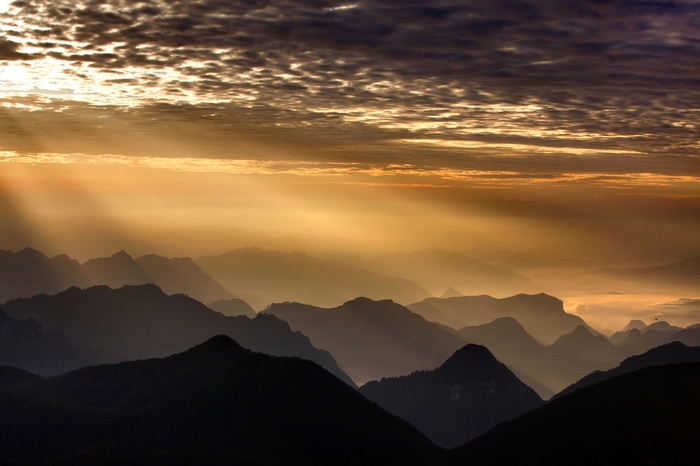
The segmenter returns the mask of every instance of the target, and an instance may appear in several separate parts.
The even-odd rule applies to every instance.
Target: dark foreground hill
[[[436,452],[436,448],[410,425],[386,412],[314,363],[297,358],[281,358],[248,351],[226,336],[218,336],[186,352],[166,358],[86,368],[49,379],[25,381],[0,390],[0,460],[53,460],[81,456],[73,463],[165,464],[191,458],[195,464],[278,464],[291,465],[324,464],[354,465],[365,464],[420,464]]]
[[[71,288],[54,296],[41,295],[7,302],[4,307],[8,314],[16,318],[34,318],[46,328],[64,330],[75,351],[75,368],[86,365],[165,356],[179,352],[220,333],[227,334],[249,349],[279,356],[296,356],[314,361],[348,383],[354,385],[350,378],[340,370],[330,353],[315,348],[306,336],[291,331],[287,323],[271,315],[258,315],[253,320],[244,316],[228,317],[210,309],[203,304],[185,295],[167,295],[154,285],[126,286],[115,290],[103,285],[85,289]]]
[[[561,336],[572,331],[577,327],[582,325],[592,330],[580,317],[565,312],[562,301],[554,297],[541,293],[536,295],[521,294],[506,298],[499,299],[488,296],[467,296],[442,299],[438,298],[429,298],[422,301],[421,305],[409,305],[408,308],[417,313],[425,313],[428,304],[442,313],[462,323],[462,327],[483,325],[501,317],[511,317],[517,319],[529,334],[544,344],[551,344]],[[443,322],[437,321],[446,325],[455,325],[449,321]],[[429,315],[439,315],[434,311]]]
[[[551,402],[536,410],[497,426],[486,434],[451,452],[451,465],[612,465],[662,465],[687,466],[700,464],[700,424],[697,420],[700,416],[700,363],[679,364],[650,367],[583,388]]]
[[[298,303],[273,304],[264,311],[289,322],[291,328],[308,336],[316,347],[330,351],[343,369],[359,384],[389,376],[405,375],[417,370],[436,368],[465,343],[460,338],[400,305],[389,300],[375,301],[365,298],[357,298],[336,308],[326,309]]]
[[[543,405],[543,401],[532,389],[523,383],[504,365],[497,360],[485,347],[477,345],[465,345],[438,368],[430,371],[421,371],[402,377],[384,379],[366,384],[360,388],[360,392],[390,412],[409,422],[440,447],[455,447],[483,433],[500,422],[507,420]]]
[[[618,367],[605,371],[597,371],[588,375],[556,395],[557,398],[587,386],[607,380],[617,376],[638,370],[646,367],[669,364],[675,364],[685,362],[696,362],[700,361],[700,347],[689,347],[680,342],[676,341],[665,345],[654,348],[641,355],[633,356],[622,361]]]

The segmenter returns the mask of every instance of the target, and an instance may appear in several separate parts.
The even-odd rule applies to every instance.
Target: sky
[[[0,246],[10,249],[32,244],[52,253],[66,252],[82,260],[120,250],[194,256],[248,246],[326,254],[345,252],[373,253],[437,247],[495,262],[573,259],[609,267],[660,264],[700,254],[700,1],[470,1],[174,0],[0,1],[0,221]]]

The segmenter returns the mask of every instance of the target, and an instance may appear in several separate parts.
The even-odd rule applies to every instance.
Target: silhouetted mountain
[[[448,284],[455,287],[465,293],[473,294],[492,293],[496,294],[513,293],[527,291],[530,284],[529,279],[508,268],[492,265],[485,262],[467,257],[460,253],[434,249],[425,249],[411,252],[390,253],[368,258],[365,263],[369,269],[386,276],[401,276],[418,284],[431,292],[436,294],[445,289]]]
[[[264,311],[288,322],[292,329],[309,336],[314,346],[328,350],[334,355],[342,369],[359,384],[389,376],[404,375],[416,370],[435,368],[464,344],[461,339],[428,321],[404,307],[389,300],[375,301],[365,298],[358,298],[335,308],[327,309],[296,303],[273,304]]]
[[[509,422],[502,423],[484,435],[452,451],[450,465],[496,466],[521,464],[526,465],[634,465],[643,464],[688,466],[697,464],[700,457],[700,425],[697,421],[700,415],[700,403],[697,395],[700,391],[700,363],[681,364],[650,367],[583,388],[544,405]]]
[[[458,292],[458,291],[451,287],[450,287],[439,297],[444,299],[447,298],[456,297],[460,297],[464,295]]]
[[[29,297],[42,293],[55,294],[72,286],[85,287],[92,285],[90,280],[84,272],[77,261],[71,259],[64,255],[57,256],[50,259],[40,252],[30,248],[26,248],[18,252],[0,251],[0,302],[21,297]]]
[[[314,348],[306,336],[290,331],[288,324],[270,315],[258,315],[254,320],[243,316],[227,317],[184,295],[166,295],[153,284],[138,286],[126,286],[115,290],[103,285],[85,289],[71,288],[54,296],[39,295],[32,298],[9,301],[5,306],[7,313],[17,318],[34,317],[46,328],[59,328],[65,331],[76,352],[76,367],[93,364],[163,356],[181,351],[217,334],[223,333],[233,337],[247,348],[279,356],[297,356],[314,361],[348,383],[353,383],[337,366],[329,352]]]
[[[168,358],[86,368],[61,376],[14,386],[0,391],[0,412],[4,415],[0,427],[0,460],[48,460],[86,455],[95,464],[113,463],[162,464],[163,458],[174,458],[179,465],[186,458],[196,458],[195,464],[275,464],[296,465],[319,464],[417,464],[437,453],[436,448],[410,425],[384,411],[314,363],[297,358],[275,357],[245,350],[229,338],[218,336],[186,352]]]
[[[700,345],[700,331],[692,328],[683,329],[679,327],[671,326],[667,322],[659,321],[641,330],[632,329],[628,331],[627,337],[620,345],[620,349],[625,356],[630,356],[643,353],[655,347],[676,341],[681,342],[689,346],[696,346]]]
[[[246,316],[250,318],[256,318],[256,313],[251,306],[247,304],[244,300],[237,298],[216,301],[209,304],[208,307],[227,316]]]
[[[630,357],[624,360],[618,367],[605,371],[597,371],[592,373],[573,384],[555,396],[557,398],[584,387],[607,380],[620,375],[636,371],[646,367],[668,364],[674,364],[686,362],[696,362],[700,361],[700,347],[689,347],[680,342],[673,342],[652,349],[643,354]]]
[[[532,389],[521,382],[506,366],[501,363],[483,346],[467,345],[459,350],[437,369],[415,372],[406,376],[370,382],[360,388],[361,393],[390,412],[409,422],[439,446],[448,447],[458,446],[485,432],[498,423],[509,419],[541,406],[543,402]]]
[[[643,334],[651,330],[656,330],[660,332],[664,332],[672,330],[673,331],[679,331],[683,329],[682,327],[672,326],[668,322],[664,321],[657,321],[653,323],[640,330]]]
[[[580,325],[588,326],[580,317],[566,313],[563,308],[563,301],[542,293],[535,295],[529,295],[521,294],[507,298],[499,299],[488,296],[467,296],[443,299],[439,298],[427,298],[422,303],[427,303],[453,318],[462,322],[464,326],[474,326],[486,324],[500,317],[512,317],[518,320],[529,334],[545,344],[550,344],[562,335],[570,332]],[[417,313],[421,312],[421,307],[412,304],[407,307]],[[451,326],[446,322],[440,322],[446,325]]]
[[[556,393],[582,377],[597,369],[606,369],[615,365],[622,359],[616,348],[600,336],[594,336],[583,327],[579,327],[569,334],[563,336],[550,346],[545,347],[528,334],[516,319],[505,317],[484,325],[464,328],[457,333],[465,342],[480,344],[489,349],[499,360],[505,364],[524,382],[537,391],[542,398],[548,399]]]
[[[432,305],[425,302],[420,302],[409,305],[409,309],[413,312],[420,315],[430,322],[436,323],[450,328],[456,330],[460,329],[464,326],[462,321],[454,318]]]
[[[647,286],[680,289],[678,288],[697,290],[700,285],[700,256],[696,256],[682,261],[664,265],[649,267],[622,269],[606,269],[599,271],[604,275],[616,279],[628,280],[645,283]]]
[[[17,385],[33,382],[41,379],[40,377],[20,368],[6,365],[0,365],[0,390]]]
[[[647,324],[640,320],[630,320],[630,321],[622,330],[622,332],[625,332],[633,328],[639,329],[640,330],[644,329],[647,325]]]
[[[63,332],[55,331],[45,333],[39,322],[31,318],[20,320],[16,320],[7,315],[4,311],[0,309],[0,364],[16,366],[33,371],[41,372],[46,366],[61,365],[72,356],[72,351]]]
[[[430,295],[416,284],[400,278],[388,278],[363,269],[349,266],[329,260],[311,257],[301,253],[287,253],[267,251],[256,248],[247,248],[231,251],[216,257],[208,256],[197,259],[197,264],[204,270],[236,295],[240,293],[249,293],[269,302],[296,301],[321,306],[334,306],[358,296],[365,296],[375,299],[383,299],[390,298],[398,302],[407,303],[423,299]]]
[[[83,268],[87,273],[93,283],[99,285],[106,285],[113,288],[118,288],[125,285],[140,285],[154,282],[151,278],[133,259],[129,254],[122,250],[107,258],[92,259],[83,264]]]
[[[203,303],[233,298],[232,294],[225,289],[196,265],[190,257],[178,258],[168,258],[151,254],[140,257],[135,260],[152,282],[162,289],[166,294],[183,293]]]

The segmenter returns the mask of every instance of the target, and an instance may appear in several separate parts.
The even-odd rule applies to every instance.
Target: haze
[[[658,318],[689,326],[694,318],[670,305],[680,298],[697,298],[697,288],[620,284],[592,273],[602,269],[663,265],[700,255],[699,34],[700,9],[697,3],[547,2],[485,5],[481,2],[300,1],[248,2],[96,1],[0,2],[0,249],[19,250],[29,245],[49,255],[65,253],[83,262],[125,249],[135,257],[145,254],[200,257],[251,246],[280,251],[299,251],[399,277],[400,253],[435,249],[455,252],[518,273],[530,281],[522,285],[470,287],[436,265],[434,281],[407,276],[436,297],[451,285],[461,293],[502,295],[545,291],[564,299],[566,309],[602,329],[618,329],[632,317]]]

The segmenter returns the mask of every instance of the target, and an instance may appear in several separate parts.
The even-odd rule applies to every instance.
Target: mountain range
[[[389,298],[401,303],[409,303],[421,300],[430,296],[426,291],[416,284],[403,278],[389,278],[362,268],[346,265],[336,261],[312,257],[302,253],[285,253],[252,248],[245,248],[231,251],[218,256],[207,256],[196,259],[196,263],[206,272],[233,293],[246,293],[255,295],[268,302],[279,302],[292,301],[321,306],[335,306],[362,295],[376,300]]]
[[[581,324],[597,334],[579,317],[565,312],[562,301],[554,297],[541,293],[534,295],[519,294],[511,297],[499,299],[487,295],[444,298],[428,298],[419,303],[412,304],[407,307],[417,313],[434,318],[444,315],[449,316],[449,320],[442,319],[435,321],[450,326],[455,325],[454,320],[458,321],[460,325],[457,329],[468,326],[474,326],[486,324],[500,317],[511,317],[517,319],[529,334],[544,344],[550,344],[563,335],[572,331]]]
[[[483,433],[500,422],[508,420],[538,407],[545,403],[533,390],[522,382],[504,365],[497,360],[485,347],[469,344],[458,350],[438,368],[428,371],[418,371],[402,377],[385,378],[365,384],[360,389],[361,393],[388,411],[411,423],[437,445],[448,448],[459,446]]]
[[[223,333],[234,338],[247,348],[278,356],[297,356],[314,361],[349,384],[354,385],[348,376],[340,370],[330,353],[315,348],[306,336],[291,331],[287,323],[271,315],[258,315],[253,319],[244,316],[228,317],[210,309],[198,301],[184,295],[167,295],[154,284],[113,288],[102,285],[84,289],[73,287],[54,296],[43,295],[8,301],[4,306],[7,313],[16,319],[34,318],[46,329],[64,331],[75,352],[74,367],[144,358],[163,357],[186,349],[212,336]]]
[[[312,362],[296,358],[277,357],[249,352],[227,336],[217,336],[187,351],[165,358],[89,367],[46,380],[15,373],[14,383],[0,389],[0,460],[31,461],[63,460],[73,464],[275,464],[296,465],[319,464],[420,464],[436,453],[435,447],[410,425],[386,412]],[[9,370],[0,366],[0,375]]]
[[[465,343],[461,339],[402,306],[389,300],[374,301],[367,298],[357,298],[338,307],[329,309],[296,303],[285,303],[273,304],[264,311],[288,322],[292,330],[299,331],[309,337],[314,346],[330,351],[336,359],[340,367],[359,385],[388,376],[405,375],[417,370],[436,368]]]

